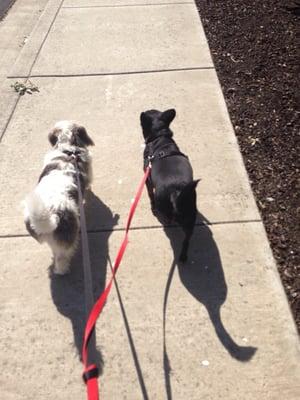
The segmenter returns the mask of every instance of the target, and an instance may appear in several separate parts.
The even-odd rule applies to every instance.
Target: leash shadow
[[[165,384],[166,396],[167,400],[172,400],[171,372],[172,372],[167,350],[166,329],[167,314],[167,310],[168,298],[172,281],[174,274],[176,266],[176,260],[174,259],[170,269],[166,285],[164,294],[163,309],[163,362],[164,374]]]
[[[49,273],[51,294],[54,303],[59,313],[71,320],[74,341],[74,345],[81,361],[81,354],[83,342],[83,336],[86,318],[85,307],[84,282],[81,245],[78,249],[72,261],[70,274],[63,276],[58,276],[53,273],[51,267]],[[93,227],[94,221],[100,221],[107,227],[100,234],[96,232],[90,231],[88,236],[93,284],[93,292],[95,301],[105,289],[107,264],[109,253],[109,246],[108,241],[113,228],[118,222],[119,216],[113,214],[109,208],[96,196],[90,190],[86,194],[86,199],[85,208],[88,230]],[[89,355],[90,361],[96,363],[102,374],[104,363],[100,349],[96,347],[96,352]]]
[[[203,304],[206,308],[216,334],[220,342],[231,356],[241,362],[246,362],[250,360],[256,352],[257,348],[249,346],[239,346],[232,338],[223,323],[221,316],[221,307],[225,303],[227,296],[227,287],[219,251],[211,230],[209,227],[209,222],[199,211],[197,220],[206,223],[196,228],[191,240],[189,252],[189,260],[185,264],[175,261],[179,259],[183,237],[181,230],[168,227],[164,227],[164,230],[169,239],[174,255],[174,261],[172,265],[177,262],[179,276],[183,285],[190,294],[199,302]]]
[[[131,352],[139,383],[143,398],[143,400],[149,400],[149,396],[147,390],[144,379],[143,374],[139,360],[133,337],[131,331],[130,324],[127,315],[124,303],[122,297],[120,289],[118,283],[116,275],[114,279],[114,284],[116,291],[124,324]],[[113,270],[113,266],[110,257],[109,262],[111,271]]]

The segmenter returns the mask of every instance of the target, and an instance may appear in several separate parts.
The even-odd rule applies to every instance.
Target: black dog
[[[179,261],[186,262],[189,242],[193,232],[197,213],[196,202],[196,187],[199,180],[193,180],[193,173],[192,168],[188,159],[179,149],[172,137],[173,133],[169,128],[170,124],[175,117],[176,113],[175,109],[170,109],[164,112],[155,110],[151,110],[141,113],[140,119],[146,146],[144,152],[144,168],[145,170],[151,161],[152,168],[151,174],[147,181],[147,187],[153,213],[162,221],[167,223],[176,222],[181,226],[185,234],[185,238],[182,247]]]

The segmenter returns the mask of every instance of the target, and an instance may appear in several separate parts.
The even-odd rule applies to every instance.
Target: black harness
[[[148,167],[150,163],[152,164],[156,161],[165,158],[173,156],[182,156],[188,159],[188,157],[178,149],[177,145],[173,142],[166,143],[166,144],[162,146],[158,149],[154,151],[153,148],[153,143],[151,142],[146,145],[146,147],[144,155],[144,168]]]

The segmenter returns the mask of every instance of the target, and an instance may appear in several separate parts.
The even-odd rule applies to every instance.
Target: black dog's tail
[[[180,214],[180,211],[195,204],[196,198],[196,194],[195,189],[200,179],[197,179],[185,185],[180,189],[177,189],[170,194],[170,200],[175,214]],[[192,202],[193,204],[190,203]]]

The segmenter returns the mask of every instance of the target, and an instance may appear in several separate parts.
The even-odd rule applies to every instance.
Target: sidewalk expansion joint
[[[175,2],[167,3],[164,2],[160,3],[149,3],[145,4],[141,3],[131,4],[108,5],[91,5],[83,6],[85,5],[79,6],[63,6],[62,9],[80,9],[101,8],[120,8],[135,7],[164,6],[185,5],[192,5],[196,4],[192,1],[185,1],[179,2],[173,1]]]
[[[86,77],[109,76],[129,75],[146,74],[157,73],[178,72],[182,71],[205,70],[214,70],[214,66],[205,66],[203,67],[194,67],[172,68],[168,69],[146,70],[135,71],[105,72],[93,73],[71,74],[33,74],[29,76],[17,75],[11,75],[7,76],[7,79],[40,78],[75,78]]]
[[[210,226],[226,225],[239,224],[243,224],[262,223],[262,219],[254,219],[250,220],[246,220],[226,221],[219,221],[207,223],[200,222],[195,224],[195,227]],[[150,225],[148,226],[144,226],[132,227],[128,230],[130,231],[153,230],[163,229],[165,228],[172,229],[181,228],[177,225],[170,225],[166,226],[158,225]],[[88,234],[95,234],[109,232],[123,232],[127,229],[125,227],[121,227],[113,229],[103,228],[88,230]],[[31,236],[28,234],[13,234],[1,235],[0,233],[0,239],[26,238]]]

